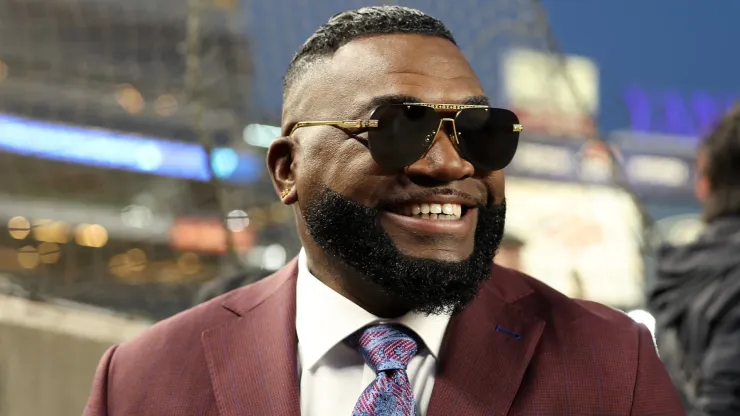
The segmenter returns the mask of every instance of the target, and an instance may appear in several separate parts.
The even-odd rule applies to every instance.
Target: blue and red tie
[[[366,328],[358,332],[349,338],[349,344],[359,351],[368,365],[374,370],[377,375],[376,379],[364,390],[355,406],[352,416],[416,416],[416,410],[414,397],[406,371],[407,365],[416,354],[419,346],[408,329],[397,325],[378,325]]]

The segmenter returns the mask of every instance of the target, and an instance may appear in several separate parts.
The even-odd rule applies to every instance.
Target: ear
[[[705,155],[699,152],[696,162],[694,190],[695,191],[695,195],[699,201],[699,202],[704,203],[708,197],[711,191],[710,186],[709,180],[705,173]]]
[[[298,143],[288,137],[281,137],[274,140],[269,147],[267,154],[267,165],[276,193],[284,204],[291,205],[297,201],[296,179],[297,173],[297,164],[295,163]]]

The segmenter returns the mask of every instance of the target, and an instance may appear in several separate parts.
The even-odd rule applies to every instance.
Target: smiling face
[[[502,172],[477,171],[471,163],[460,156],[447,129],[440,129],[434,143],[425,155],[404,169],[396,171],[385,170],[372,157],[366,144],[367,131],[354,137],[341,129],[329,126],[298,128],[291,138],[277,140],[269,151],[268,162],[278,190],[291,189],[282,201],[296,204],[299,232],[310,258],[322,258],[325,264],[338,260],[355,270],[365,279],[418,311],[435,312],[460,308],[472,298],[481,282],[489,277],[492,259],[501,237],[504,217],[504,181]],[[429,36],[404,34],[375,36],[355,40],[340,48],[333,57],[313,68],[292,88],[285,101],[283,131],[287,134],[296,122],[311,120],[345,120],[368,119],[378,104],[410,101],[445,104],[487,104],[479,81],[458,48],[446,39]],[[454,117],[456,111],[441,113],[442,117]]]

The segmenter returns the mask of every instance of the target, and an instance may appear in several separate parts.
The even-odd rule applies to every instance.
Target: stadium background
[[[190,307],[198,290],[206,281],[241,274],[252,276],[278,268],[299,251],[291,210],[279,204],[263,167],[265,148],[279,123],[281,77],[294,51],[316,27],[338,11],[370,4],[364,1],[114,0],[0,0],[0,225],[0,415],[80,414],[96,361],[106,346],[127,339],[150,323]],[[604,35],[595,24],[620,11],[596,10],[577,1],[463,0],[456,2],[400,1],[446,20],[496,105],[515,108],[527,128],[519,153],[508,171],[509,231],[524,241],[522,268],[569,295],[597,300],[629,312],[641,308],[643,286],[650,283],[653,247],[661,241],[690,241],[701,227],[692,193],[692,153],[697,139],[740,91],[723,89],[737,63],[725,67],[728,77],[712,76],[707,86],[698,76],[676,76],[707,50],[687,43],[673,66],[670,54],[635,54],[626,22],[616,23],[625,33]],[[670,73],[687,84],[671,86],[670,75],[655,83],[655,66],[683,67]],[[663,33],[679,30],[652,22],[658,44]],[[614,74],[647,73],[646,79],[615,78]],[[644,72],[626,62],[646,61]],[[641,15],[649,15],[659,2],[652,2]],[[669,22],[682,22],[680,12]]]

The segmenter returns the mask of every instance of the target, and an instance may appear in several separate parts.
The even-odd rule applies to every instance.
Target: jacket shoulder
[[[592,326],[608,333],[609,329],[619,328],[632,331],[636,334],[642,325],[637,323],[625,313],[615,308],[593,301],[571,298],[533,277],[521,272],[497,266],[495,273],[496,278],[500,282],[495,286],[504,286],[504,289],[498,289],[499,295],[507,302],[519,307],[524,312],[529,312],[534,314],[551,326],[561,327],[575,324]]]
[[[223,296],[202,304],[155,324],[133,339],[111,349],[107,358],[107,370],[101,370],[107,372],[107,414],[115,415],[132,414],[166,414],[162,407],[166,401],[170,405],[188,407],[195,403],[214,403],[211,390],[205,387],[211,382],[200,334],[207,329],[227,322],[232,313],[221,306]],[[158,409],[155,413],[141,413],[141,408]]]
[[[294,262],[284,268],[273,275],[253,284],[236,289],[155,324],[133,339],[111,349],[101,363],[106,365],[103,371],[107,374],[108,408],[117,410],[109,414],[140,414],[143,407],[154,409],[177,407],[187,408],[193,404],[216,403],[210,387],[211,378],[203,341],[203,334],[212,329],[231,324],[275,293],[284,283],[289,282],[295,271]],[[166,412],[157,411],[150,414],[165,414]],[[212,409],[203,414],[215,414]]]
[[[156,360],[156,365],[161,368],[170,365],[179,366],[183,359],[205,360],[201,340],[203,332],[212,328],[227,324],[234,319],[238,319],[242,312],[250,309],[261,302],[272,293],[274,288],[285,280],[276,274],[249,285],[241,287],[158,322],[131,340],[119,345],[112,361],[118,366],[126,366],[133,362],[136,368],[143,368],[142,363]]]

